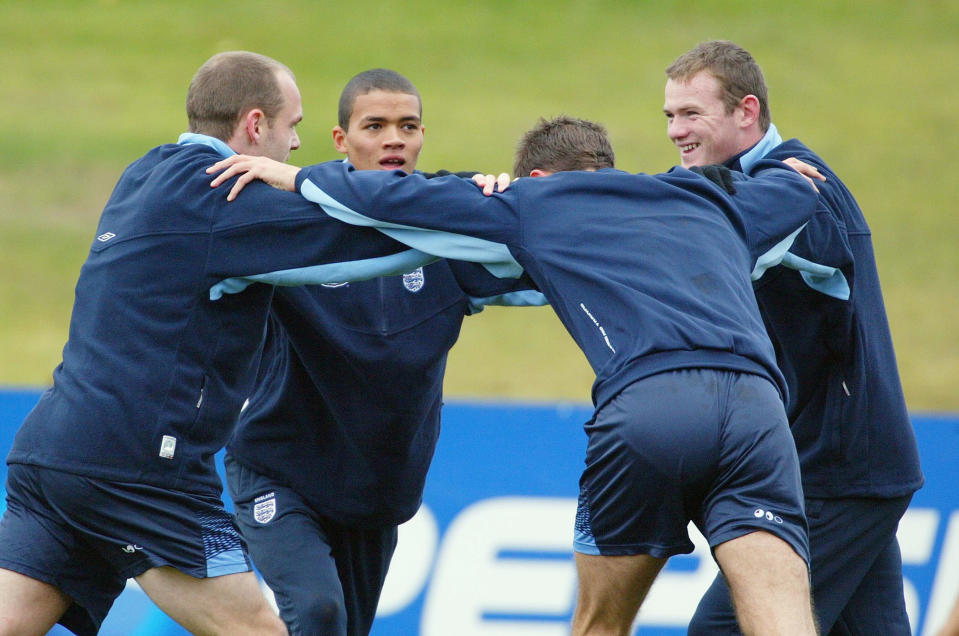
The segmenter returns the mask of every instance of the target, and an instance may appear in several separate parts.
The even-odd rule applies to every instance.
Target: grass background
[[[959,3],[952,1],[687,1],[665,2],[580,0],[471,2],[412,0],[403,3],[296,1],[201,3],[194,2],[0,0],[0,118],[6,129],[0,143],[0,385],[42,386],[49,383],[66,337],[74,282],[90,243],[99,213],[123,167],[154,145],[173,141],[186,126],[183,104],[188,82],[199,65],[217,51],[242,48],[265,53],[287,63],[296,73],[304,100],[303,146],[290,161],[302,165],[336,157],[330,138],[339,91],[352,74],[383,65],[405,73],[423,93],[427,140],[419,168],[508,170],[515,140],[540,117],[566,113],[603,122],[610,130],[620,168],[636,172],[663,172],[677,161],[662,116],[664,68],[679,54],[704,39],[729,38],[748,48],[763,66],[770,87],[773,118],[784,137],[799,136],[827,159],[855,192],[870,222],[907,398],[911,410],[959,412],[959,289],[958,220],[959,80]],[[493,309],[469,320],[451,356],[446,387],[448,397],[588,401],[592,373],[549,309]]]

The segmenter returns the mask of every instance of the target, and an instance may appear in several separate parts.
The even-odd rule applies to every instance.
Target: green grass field
[[[959,108],[959,3],[954,1],[896,2],[645,2],[586,0],[404,3],[288,1],[227,3],[0,1],[0,113],[8,131],[0,139],[0,385],[46,385],[66,337],[74,282],[91,240],[100,210],[123,167],[153,145],[173,141],[186,127],[183,105],[188,82],[199,65],[215,52],[243,47],[286,61],[296,73],[304,99],[303,146],[290,160],[302,165],[335,157],[330,137],[339,91],[352,74],[376,66],[394,67],[414,81],[424,97],[427,140],[419,168],[509,170],[515,139],[540,117],[566,113],[604,122],[610,130],[621,169],[658,173],[676,163],[675,151],[667,140],[662,112],[664,68],[679,54],[704,39],[727,37],[750,49],[764,68],[771,91],[773,117],[784,137],[799,136],[822,153],[855,192],[870,221],[909,407],[925,411],[959,411],[959,254],[957,127]],[[548,309],[492,309],[468,321],[448,365],[447,396],[587,401],[593,374]]]

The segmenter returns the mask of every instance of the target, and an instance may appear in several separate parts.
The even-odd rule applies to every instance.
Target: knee
[[[339,595],[318,593],[303,597],[287,612],[281,611],[281,615],[290,627],[291,634],[327,634],[331,635],[346,634],[346,610],[343,598]]]

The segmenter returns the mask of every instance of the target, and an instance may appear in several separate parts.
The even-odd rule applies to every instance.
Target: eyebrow
[[[361,120],[361,122],[381,122],[388,121],[390,118],[378,115],[370,115],[364,116]],[[398,121],[405,122],[410,121],[414,122],[418,122],[421,120],[419,116],[411,115],[405,115],[407,116],[400,117]]]
[[[670,112],[680,111],[697,110],[699,109],[699,105],[688,103],[683,103],[678,105],[671,109],[664,105],[663,112],[667,114]]]

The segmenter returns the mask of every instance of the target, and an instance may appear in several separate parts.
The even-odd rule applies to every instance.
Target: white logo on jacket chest
[[[275,495],[274,491],[269,493],[255,498],[253,510],[253,516],[256,521],[261,524],[266,524],[274,518],[277,508]]]
[[[409,291],[414,293],[420,291],[423,287],[425,283],[423,268],[420,267],[409,273],[403,275],[403,286]]]

